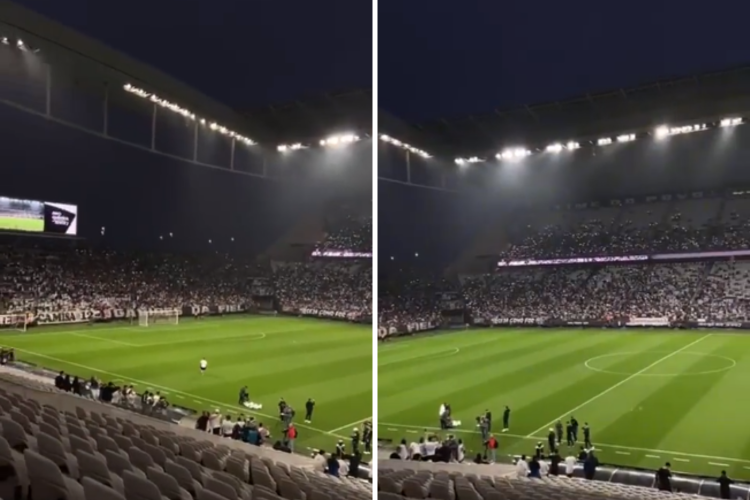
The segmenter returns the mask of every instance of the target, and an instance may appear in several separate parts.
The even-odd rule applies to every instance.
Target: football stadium
[[[381,116],[379,194],[390,201],[380,207],[378,400],[379,488],[384,497],[561,498],[669,498],[682,494],[729,498],[716,480],[724,472],[731,481],[731,498],[746,498],[750,491],[750,434],[737,424],[747,411],[742,389],[750,371],[748,327],[750,178],[745,167],[748,102],[740,90],[750,79],[750,68],[732,69],[511,110],[486,117],[408,125],[391,116]],[[493,149],[487,137],[508,138],[502,148]]]
[[[4,148],[3,182],[0,188],[0,457],[0,499],[139,499],[371,499],[370,469],[372,432],[371,91],[365,90],[307,98],[258,109],[238,109],[219,102],[158,70],[40,15],[7,2],[0,7],[0,108]]]

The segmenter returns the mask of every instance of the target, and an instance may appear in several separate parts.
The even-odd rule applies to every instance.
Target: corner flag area
[[[0,344],[15,348],[18,360],[86,378],[93,376],[120,384],[133,384],[138,392],[145,390],[160,391],[172,404],[200,411],[218,409],[234,418],[239,414],[252,415],[269,427],[274,437],[280,437],[277,403],[282,396],[297,412],[295,424],[299,432],[297,449],[304,452],[306,448],[333,448],[337,439],[348,439],[352,428],[372,416],[372,327],[312,319],[236,315],[202,320],[186,319],[178,325],[148,326],[105,324],[34,328],[25,333],[3,332]],[[239,389],[248,385],[250,400],[264,405],[258,412],[237,405]],[[316,406],[312,424],[303,423],[305,400],[315,398]],[[203,357],[208,361],[208,371],[202,376],[198,364]]]
[[[467,461],[484,448],[474,419],[488,409],[492,412],[492,432],[500,441],[500,455],[530,455],[538,441],[547,446],[547,433],[559,419],[564,424],[571,416],[590,425],[592,440],[601,463],[654,469],[670,461],[674,471],[717,477],[723,469],[736,479],[750,479],[750,430],[745,423],[750,410],[747,388],[750,377],[750,336],[721,331],[642,331],[515,329],[482,329],[402,338],[379,346],[379,439],[417,441],[425,432],[452,433],[466,442]],[[438,410],[442,402],[451,404],[453,418],[462,422],[460,428],[440,432]],[[511,408],[510,430],[502,434],[502,415],[505,404]],[[579,450],[583,443],[580,429],[576,447],[559,446],[562,457]]]

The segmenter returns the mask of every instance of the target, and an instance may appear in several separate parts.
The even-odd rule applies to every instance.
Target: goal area
[[[26,332],[29,324],[29,315],[25,313],[20,314],[12,314],[0,315],[0,331],[15,331]]]
[[[179,324],[179,318],[180,314],[178,309],[152,309],[150,310],[142,310],[138,311],[138,325],[142,327],[147,327],[159,324],[170,324],[175,325]]]

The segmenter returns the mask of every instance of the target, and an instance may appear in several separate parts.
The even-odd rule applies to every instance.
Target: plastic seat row
[[[260,499],[325,500],[372,498],[370,483],[346,478],[334,478],[312,469],[312,460],[306,459],[310,466],[296,466],[286,462],[302,458],[273,451],[273,458],[252,453],[268,450],[214,437],[194,430],[151,420],[142,416],[133,416],[121,410],[66,394],[31,391],[28,386],[0,383],[0,471],[5,463],[13,480],[4,481],[0,476],[0,498],[27,498],[28,492],[33,491],[33,499],[86,498],[87,491],[101,498],[125,498],[129,500],[186,500],[217,497],[226,500]],[[56,402],[65,404],[65,410],[47,401],[45,395],[54,396]]]

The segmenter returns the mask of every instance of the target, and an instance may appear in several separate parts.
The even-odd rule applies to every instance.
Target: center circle
[[[670,377],[689,376],[706,375],[724,372],[729,370],[735,367],[737,363],[733,358],[714,354],[693,352],[681,352],[674,354],[673,351],[633,351],[631,352],[618,352],[606,354],[590,358],[584,362],[584,366],[591,371],[608,374],[626,376],[659,377]],[[723,365],[716,368],[697,372],[663,373],[654,373],[622,372],[599,368],[595,366],[595,361],[610,358],[647,354],[648,353],[669,355],[671,357],[685,355],[695,357],[711,358],[717,360],[717,364]]]

